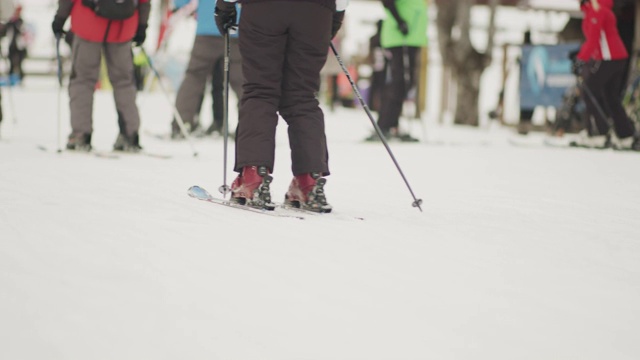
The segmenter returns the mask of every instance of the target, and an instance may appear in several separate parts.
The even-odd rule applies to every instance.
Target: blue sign
[[[568,55],[579,49],[580,43],[572,43],[556,45],[522,45],[522,55],[520,67],[520,109],[532,109],[537,106],[554,107],[558,108],[562,105],[563,95],[567,89],[575,84],[576,80],[572,70],[572,62]]]

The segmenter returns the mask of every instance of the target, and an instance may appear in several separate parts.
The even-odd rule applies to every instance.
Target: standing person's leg
[[[600,70],[608,80],[605,84],[602,90],[604,98],[604,107],[607,108],[612,119],[615,132],[619,139],[623,139],[628,138],[634,135],[636,131],[633,121],[630,119],[622,105],[622,99],[619,90],[624,82],[624,77],[626,60],[617,60],[613,61],[603,61]]]
[[[212,70],[211,83],[212,111],[213,119],[211,124],[207,131],[208,135],[214,132],[221,132],[223,124],[224,110],[224,62],[223,58],[219,58],[214,64]]]
[[[243,89],[236,135],[236,156],[234,170],[240,173],[231,185],[232,198],[239,203],[272,211],[276,206],[271,200],[269,185],[273,178],[268,174],[273,171],[275,154],[275,136],[278,119],[277,112],[280,95],[281,74],[287,40],[287,22],[291,14],[274,10],[276,2],[253,2],[244,4],[242,11],[242,34],[239,38],[239,48],[243,58],[242,71],[246,79]],[[265,18],[265,12],[271,15]],[[229,78],[233,85],[234,80]]]
[[[326,49],[330,39],[332,18],[333,14],[331,10],[315,3],[307,2],[297,2],[290,5],[283,5],[282,13],[286,13],[286,8],[290,8],[296,15],[291,21],[287,46],[287,52],[283,69],[282,94],[279,110],[281,115],[288,125],[289,144],[291,149],[292,171],[294,176],[285,197],[285,202],[291,205],[319,212],[330,212],[332,208],[327,202],[324,190],[326,179],[321,177],[329,175],[327,142],[325,132],[324,116],[316,96],[320,88],[320,72],[326,61],[327,53]]]
[[[405,98],[407,97],[407,93],[411,90],[418,86],[418,80],[417,82],[418,74],[417,70],[418,66],[419,59],[418,55],[420,50],[420,47],[408,46],[405,49],[404,56],[408,56],[408,62],[409,84],[406,84],[405,93]]]
[[[387,79],[387,83],[383,92],[384,96],[382,100],[381,107],[379,114],[378,125],[383,132],[387,133],[393,128],[398,128],[399,118],[402,111],[402,107],[406,93],[405,78],[404,80],[405,72],[403,54],[403,47],[395,47],[387,49],[390,55],[389,66],[389,70],[390,78]]]
[[[134,68],[132,51],[130,42],[123,43],[109,43],[105,44],[105,58],[109,79],[113,88],[115,103],[119,121],[121,121],[120,128],[121,134],[134,146],[138,146],[138,133],[140,125],[140,118],[136,100],[137,92],[134,75]]]
[[[176,97],[176,107],[180,116],[185,123],[191,126],[192,131],[197,125],[195,121],[196,116],[199,112],[207,81],[212,69],[214,58],[214,53],[219,50],[215,48],[220,46],[220,38],[212,36],[198,35],[195,38],[188,66],[183,80],[178,90]],[[173,129],[179,131],[174,118]]]
[[[325,132],[324,116],[316,96],[320,88],[320,71],[324,65],[328,54],[326,50],[330,40],[332,11],[322,6],[305,2],[291,6],[292,11],[296,11],[296,16],[292,21],[287,44],[287,52],[283,68],[282,95],[279,108],[280,114],[287,123],[292,161],[292,173],[297,175],[315,172],[324,175],[329,175],[328,162],[328,156]]]
[[[243,93],[241,101],[236,139],[236,154],[235,171],[240,172],[246,166],[266,166],[269,171],[273,171],[275,152],[275,137],[278,118],[277,112],[280,100],[282,72],[287,41],[287,35],[288,23],[292,17],[288,11],[281,12],[273,11],[273,7],[276,2],[245,3],[242,9],[242,34],[239,38],[239,47],[242,58],[242,72],[246,80],[243,86]],[[264,13],[269,13],[270,17],[265,17]],[[286,4],[295,4],[293,1]]]
[[[9,70],[8,75],[11,76],[19,73],[18,68],[18,55],[17,51],[18,50],[11,46],[10,45],[8,53],[9,65]]]
[[[76,36],[73,40],[72,49],[72,65],[68,89],[69,95],[70,117],[72,131],[66,148],[75,149],[84,145],[90,142],[91,134],[93,130],[92,125],[92,120],[93,100],[95,88],[99,75],[102,50],[102,43],[93,42],[87,41]]]
[[[581,95],[585,103],[587,109],[586,124],[589,136],[603,136],[608,133],[609,127],[607,118],[608,114],[604,113],[605,109],[603,106],[603,89],[606,79],[600,67],[595,68],[590,64],[586,64],[583,68],[582,72],[583,76],[583,81]]]

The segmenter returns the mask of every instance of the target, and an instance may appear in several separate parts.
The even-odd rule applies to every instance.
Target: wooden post
[[[501,89],[499,95],[499,105],[498,103],[499,111],[499,118],[500,124],[504,125],[504,113],[505,91],[507,79],[509,75],[508,64],[508,45],[504,43],[503,48],[502,71],[502,76]]]
[[[633,47],[633,51],[636,52],[640,51],[640,1],[636,1],[635,8],[635,27],[634,34]]]
[[[420,65],[418,86],[417,90],[416,107],[416,112],[415,117],[419,119],[426,108],[426,103],[428,83],[428,43],[427,46],[422,48],[420,54]],[[430,6],[431,0],[425,0],[427,7],[427,13]]]
[[[416,113],[415,117],[420,118],[422,113],[426,107],[427,88],[428,80],[428,47],[422,47],[420,55],[420,64],[419,77],[416,106]]]

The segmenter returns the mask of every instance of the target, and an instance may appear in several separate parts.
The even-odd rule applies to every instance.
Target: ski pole
[[[60,42],[63,34],[55,34],[56,42],[56,48],[57,70],[58,89],[57,114],[57,152],[60,153],[62,152],[60,140],[61,136],[61,129],[62,93],[63,86],[62,63],[62,59],[60,53]]]
[[[159,85],[161,89],[168,101],[172,105],[172,109],[178,125],[181,132],[190,145],[194,157],[199,156],[194,146],[193,142],[186,129],[184,122],[177,109],[175,105],[174,105],[168,92],[165,88],[162,81],[161,77],[158,71],[154,65],[151,58],[143,47],[139,47],[147,60],[149,67],[157,78]]]
[[[228,118],[229,110],[228,106],[229,100],[229,73],[230,51],[229,32],[227,31],[224,35],[224,44],[225,48],[224,59],[223,84],[224,84],[223,97],[223,185],[219,187],[219,191],[223,194],[223,199],[230,192],[230,188],[227,184],[227,162],[228,134],[229,136],[228,127]]]
[[[422,199],[417,199],[409,183],[391,150],[381,130],[374,119],[369,108],[363,98],[358,88],[344,64],[333,43],[330,41],[330,46],[336,58],[347,78],[353,90],[366,113],[377,134],[381,140],[405,183],[414,200],[412,206],[418,208],[422,213],[421,203],[422,205]]]

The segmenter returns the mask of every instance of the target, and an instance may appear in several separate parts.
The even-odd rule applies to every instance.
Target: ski
[[[145,137],[146,136],[159,140],[171,142],[181,142],[186,140],[180,133],[180,137],[174,137],[169,133],[156,133],[144,130]],[[204,130],[201,131],[197,131],[189,134],[190,138],[194,140],[200,140],[221,139],[222,135],[216,131],[211,134],[207,134]],[[233,134],[229,134],[229,140],[234,140]]]
[[[543,144],[546,146],[551,147],[558,147],[562,148],[573,147],[579,147],[575,145],[575,141],[569,139],[565,137],[562,138],[558,137],[548,137],[543,140]]]
[[[69,150],[65,148],[58,150],[51,150],[45,146],[41,145],[37,145],[37,148],[42,151],[46,152],[61,153],[72,154],[89,155],[102,158],[112,159],[116,159],[120,158],[118,154],[110,151],[103,151],[92,149],[90,151],[74,150]]]
[[[508,141],[510,145],[518,147],[528,147],[532,148],[537,147],[545,147],[567,148],[572,147],[572,141],[566,137],[509,137]]]
[[[279,217],[296,218],[294,219],[304,220],[305,216],[284,213],[280,211],[274,210],[271,211],[262,209],[254,208],[249,206],[243,205],[226,200],[214,197],[206,190],[199,186],[195,185],[188,188],[188,195],[193,198],[211,203],[225,206],[237,209],[248,211],[255,213],[270,216]]]
[[[104,151],[93,149],[88,151],[63,149],[56,151],[51,150],[45,146],[41,145],[37,145],[37,148],[42,151],[47,152],[67,153],[72,154],[80,154],[91,155],[96,157],[112,159],[118,159],[122,156],[134,156],[138,155],[145,156],[153,158],[162,159],[171,159],[173,156],[166,154],[152,153],[145,151],[133,152],[117,151]]]
[[[171,134],[169,133],[156,133],[145,130],[144,133],[145,135],[158,140],[169,141],[175,141],[186,140],[183,138],[172,138]]]
[[[541,138],[533,138],[525,136],[518,136],[516,137],[509,137],[507,140],[510,145],[518,147],[539,147],[544,145],[544,143]]]
[[[171,159],[172,155],[158,153],[154,153],[143,150],[136,152],[118,151],[114,151],[110,153],[114,155],[133,156],[138,156],[138,155],[159,159]]]
[[[342,214],[333,210],[330,212],[318,212],[297,207],[284,203],[276,203],[277,208],[279,208],[290,211],[296,212],[307,215],[321,217],[325,216],[329,217],[334,218],[349,220],[361,220],[359,221],[365,220],[363,217],[350,215]]]

